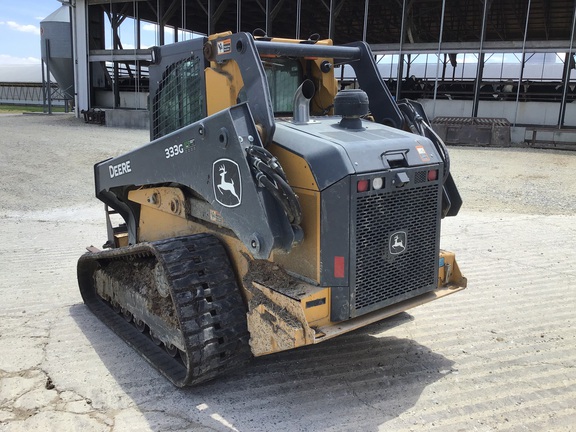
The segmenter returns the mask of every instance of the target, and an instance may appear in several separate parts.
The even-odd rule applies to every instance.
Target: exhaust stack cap
[[[310,79],[306,79],[295,92],[293,103],[293,123],[299,125],[309,124],[310,120],[310,114],[309,103],[315,93],[315,85]]]
[[[334,115],[342,115],[342,119],[339,123],[340,127],[351,130],[363,130],[361,117],[369,113],[369,101],[366,92],[360,89],[346,89],[346,90],[339,91],[334,100]]]

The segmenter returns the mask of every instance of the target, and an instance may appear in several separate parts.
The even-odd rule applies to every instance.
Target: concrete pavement
[[[91,167],[99,153],[109,153],[115,144],[119,153],[146,135],[76,123],[76,119],[49,123],[44,118],[0,117],[0,154],[8,155],[0,165],[5,182],[0,190],[0,223],[2,238],[0,262],[0,431],[350,431],[574,431],[576,422],[576,218],[566,198],[574,191],[566,174],[576,168],[576,155],[555,152],[452,149],[455,178],[470,206],[443,224],[442,247],[456,251],[459,263],[469,282],[468,290],[316,346],[256,359],[249,367],[195,388],[178,391],[102,324],[83,305],[76,285],[75,262],[88,244],[101,245],[105,236],[102,207],[91,195]],[[504,172],[505,182],[486,180],[482,203],[482,168]],[[525,180],[527,166],[549,168],[545,178]],[[558,170],[543,158],[560,159],[567,165]],[[525,196],[545,194],[527,207]],[[30,154],[41,142],[43,148],[32,158]],[[513,157],[523,162],[515,166]]]

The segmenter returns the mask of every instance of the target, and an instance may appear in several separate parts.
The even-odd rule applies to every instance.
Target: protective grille
[[[356,314],[365,313],[373,309],[385,306],[433,289],[436,287],[437,247],[439,239],[438,206],[439,184],[429,185],[362,196],[356,198],[356,279],[355,304]],[[401,254],[391,254],[391,236],[400,231],[405,233],[404,243],[406,248]]]
[[[166,69],[158,86],[158,93],[154,96],[152,109],[154,126],[153,137],[155,139],[174,131],[201,119],[204,112],[203,82],[201,77],[200,60],[196,57],[193,56],[172,64]]]
[[[417,171],[415,174],[415,183],[418,184],[423,183],[427,181],[427,171]]]

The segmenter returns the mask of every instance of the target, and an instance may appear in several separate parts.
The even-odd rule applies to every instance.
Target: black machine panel
[[[435,289],[437,285],[439,241],[440,233],[441,185],[437,179],[429,179],[428,172],[441,168],[437,166],[424,170],[420,167],[410,169],[394,170],[379,175],[373,174],[367,179],[372,184],[374,178],[382,178],[382,189],[375,190],[371,187],[366,191],[358,191],[357,182],[364,180],[367,176],[353,176],[353,187],[351,207],[354,234],[351,254],[352,270],[351,316],[357,316]],[[401,186],[394,184],[399,173],[405,174],[409,182]]]

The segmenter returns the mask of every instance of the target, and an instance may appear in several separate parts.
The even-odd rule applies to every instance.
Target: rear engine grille
[[[356,247],[355,302],[356,316],[436,288],[439,235],[439,187],[437,183],[424,186],[383,192],[379,194],[361,195],[356,196]],[[396,232],[405,232],[404,242],[407,249],[400,253],[391,253],[391,239]]]

